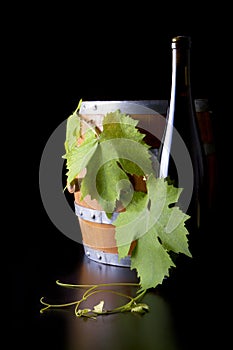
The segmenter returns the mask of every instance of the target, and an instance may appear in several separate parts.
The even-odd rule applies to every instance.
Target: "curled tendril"
[[[58,304],[52,304],[45,302],[44,297],[40,297],[40,303],[45,306],[40,310],[40,314],[49,309],[62,308],[76,305],[74,310],[76,317],[86,317],[94,319],[99,315],[107,315],[116,313],[127,312],[140,313],[142,314],[149,311],[148,305],[143,303],[137,302],[142,299],[147,290],[140,291],[135,297],[133,297],[118,291],[112,289],[108,289],[105,287],[124,286],[130,286],[139,287],[139,284],[135,283],[103,283],[99,284],[87,285],[71,284],[63,283],[58,280],[56,282],[57,285],[68,288],[83,288],[87,289],[83,294],[81,299],[66,303]],[[99,293],[107,293],[105,292],[114,294],[128,299],[130,301],[118,307],[111,309],[104,309],[104,302],[103,300],[97,305],[92,308],[94,309],[87,308],[81,309],[80,306],[81,303],[86,300],[93,295]]]

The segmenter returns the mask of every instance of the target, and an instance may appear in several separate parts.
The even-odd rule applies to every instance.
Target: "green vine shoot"
[[[73,306],[75,316],[80,317],[85,317],[89,318],[94,319],[101,315],[108,315],[116,313],[129,312],[133,312],[143,314],[149,311],[149,308],[147,304],[139,302],[143,297],[146,291],[142,291],[134,297],[125,294],[115,290],[108,288],[111,287],[123,287],[127,286],[134,287],[139,287],[139,284],[135,283],[102,283],[94,285],[85,285],[71,284],[63,283],[57,280],[56,283],[58,285],[67,288],[79,288],[86,289],[81,298],[81,299],[73,301],[68,303],[56,304],[51,304],[45,301],[44,297],[41,298],[40,301],[44,306],[39,312],[42,313],[49,309],[67,308]],[[105,302],[101,298],[100,302],[91,309],[89,308],[80,308],[81,303],[85,301],[95,294],[101,294],[106,292],[123,297],[130,300],[128,302],[118,307],[111,309],[105,309]]]

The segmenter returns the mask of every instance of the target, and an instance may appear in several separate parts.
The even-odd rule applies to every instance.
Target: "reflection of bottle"
[[[177,36],[172,39],[172,78],[170,102],[168,108],[166,125],[159,152],[159,158],[160,166],[159,177],[169,178],[173,182],[175,186],[183,188],[178,204],[177,205],[185,212],[192,217],[186,221],[187,229],[192,232],[200,228],[202,221],[202,211],[203,199],[205,200],[204,188],[205,160],[203,146],[200,138],[194,101],[192,96],[190,74],[190,57],[191,39],[187,36]]]

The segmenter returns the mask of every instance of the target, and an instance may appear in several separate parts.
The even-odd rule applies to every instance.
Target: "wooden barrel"
[[[74,194],[74,200],[75,212],[78,218],[82,236],[82,240],[86,256],[91,259],[101,263],[113,265],[129,267],[131,254],[136,244],[135,240],[132,242],[127,256],[119,261],[118,254],[118,250],[115,237],[115,232],[114,219],[120,211],[125,210],[125,208],[117,207],[112,219],[109,219],[97,201],[92,199],[88,196],[81,200],[80,183],[85,175],[85,169],[77,178],[77,186],[69,190]],[[77,141],[78,145],[82,143],[85,138],[85,131],[89,124],[97,128],[101,131],[103,126],[102,123],[105,114],[118,109],[123,113],[127,113],[133,118],[139,121],[138,127],[145,136],[145,142],[151,146],[151,149],[156,150],[159,146],[159,140],[162,136],[163,131],[160,111],[166,112],[164,101],[107,101],[83,102],[80,109],[80,114],[84,122],[81,129],[83,133]],[[146,191],[145,182],[142,176],[132,175],[131,180],[135,191]],[[157,138],[153,134],[153,130],[156,130]]]

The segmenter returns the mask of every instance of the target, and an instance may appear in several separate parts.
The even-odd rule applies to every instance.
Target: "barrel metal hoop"
[[[108,218],[105,212],[106,211],[102,211],[85,207],[78,204],[74,201],[75,210],[75,214],[80,218],[87,221],[103,224],[112,224],[116,219],[119,213],[118,212],[114,212],[111,218]]]
[[[93,249],[83,244],[84,248],[85,254],[88,258],[96,262],[104,264],[117,266],[124,267],[130,267],[131,265],[131,257],[129,256],[123,257],[125,258],[119,259],[119,258],[118,254],[111,253]]]

